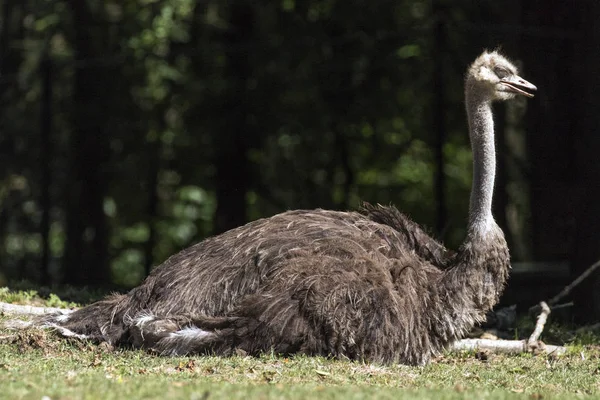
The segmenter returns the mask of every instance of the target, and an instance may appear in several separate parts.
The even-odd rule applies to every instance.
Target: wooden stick
[[[586,269],[583,273],[570,284],[564,288],[561,292],[548,301],[548,305],[554,305],[564,297],[568,295],[572,290],[575,287],[592,274],[596,269],[600,267],[600,260],[599,260]]]
[[[534,343],[538,341],[541,334],[544,328],[547,318],[551,311],[547,303],[543,301],[539,304],[542,311],[538,316],[535,328],[533,332],[528,340],[528,343]]]
[[[484,350],[496,353],[511,354],[517,354],[526,353],[534,351],[540,351],[549,354],[561,355],[566,352],[566,348],[562,346],[548,345],[538,342],[538,346],[531,348],[530,343],[526,340],[503,340],[481,339],[462,339],[453,343],[450,348],[451,351],[469,351]]]
[[[516,354],[531,352],[543,352],[549,354],[560,355],[566,353],[566,348],[562,346],[547,345],[538,339],[543,331],[548,316],[551,311],[547,303],[543,301],[539,305],[542,311],[538,316],[535,328],[529,339],[523,340],[503,340],[481,339],[466,339],[460,340],[452,344],[449,350],[484,350],[491,351],[495,353]]]
[[[551,305],[550,308],[552,311],[564,308],[572,307],[574,306],[574,302],[570,301],[572,302],[569,302],[561,304]]]
[[[600,260],[599,260],[593,264],[589,267],[578,277],[572,282],[568,285],[559,293],[547,302],[547,304],[554,308],[553,306],[566,296],[578,285],[584,280],[590,276],[594,271],[600,267]],[[529,308],[529,312],[534,313],[539,311],[539,305],[535,305]]]
[[[0,314],[13,315],[43,315],[53,313],[68,314],[74,311],[70,309],[57,308],[53,307],[42,307],[22,305],[18,305],[7,303],[0,302]]]
[[[555,296],[548,301],[548,303],[552,309],[560,308],[562,306],[566,307],[572,304],[572,302],[568,303],[564,305],[554,305],[557,303],[564,297],[568,295],[574,287],[578,285],[582,282],[595,271],[600,267],[600,259],[591,265],[587,269],[572,282],[568,285]],[[537,304],[529,308],[529,312],[533,313],[538,312],[540,308],[538,304]]]

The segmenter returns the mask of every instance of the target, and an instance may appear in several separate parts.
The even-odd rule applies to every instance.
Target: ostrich
[[[293,210],[255,221],[202,241],[172,256],[152,271],[142,284],[126,294],[113,295],[70,314],[45,316],[39,322],[65,335],[145,348],[162,355],[210,354],[230,355],[240,351],[252,355],[270,351],[280,354],[302,353],[382,363],[423,364],[485,319],[485,313],[494,306],[503,290],[510,269],[509,252],[502,231],[494,221],[491,210],[495,171],[495,155],[492,101],[510,99],[518,95],[532,97],[536,87],[518,76],[516,67],[496,51],[486,51],[469,66],[465,81],[466,108],[473,155],[473,177],[467,235],[458,251],[450,252],[394,207],[365,203],[359,211]]]

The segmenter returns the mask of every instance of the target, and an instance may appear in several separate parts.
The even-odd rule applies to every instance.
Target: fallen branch
[[[574,302],[571,301],[566,303],[553,305],[549,306],[552,311],[553,311],[564,308],[572,307],[574,306]],[[539,309],[539,304],[538,307]]]
[[[493,353],[516,354],[527,353],[531,352],[561,355],[566,352],[566,348],[562,346],[548,345],[540,341],[535,341],[535,347],[527,340],[503,340],[481,339],[463,339],[453,343],[449,350],[456,351],[476,351],[480,350],[493,352]]]
[[[600,260],[586,269],[583,273],[570,284],[566,287],[558,294],[554,297],[548,301],[548,304],[553,305],[555,304],[570,293],[574,287],[575,287],[592,274],[594,271],[600,267]]]
[[[551,310],[547,303],[543,301],[539,304],[542,312],[538,315],[535,328],[531,335],[528,339],[520,340],[505,340],[483,339],[465,339],[455,342],[450,348],[450,350],[461,351],[467,350],[472,351],[482,350],[497,353],[513,354],[528,353],[542,353],[560,355],[566,353],[566,348],[562,346],[548,345],[539,340],[539,339]]]
[[[552,307],[556,304],[562,299],[571,293],[571,291],[600,267],[600,260],[599,260],[586,269],[583,273],[572,282],[568,285],[559,293],[547,302],[548,305]],[[539,305],[533,305],[529,310],[530,312],[534,313],[539,310]]]
[[[41,315],[53,313],[64,314],[69,314],[75,310],[69,309],[50,307],[43,307],[22,305],[18,305],[7,303],[0,302],[0,315]]]
[[[528,340],[528,343],[532,343],[537,342],[544,328],[547,318],[551,311],[547,303],[543,301],[540,302],[541,312],[538,316],[535,328],[533,332]]]

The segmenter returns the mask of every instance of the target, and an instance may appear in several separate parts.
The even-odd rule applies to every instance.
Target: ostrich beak
[[[527,91],[536,91],[537,87],[531,83],[516,75],[506,78],[502,79],[500,82],[505,85],[508,90],[514,92],[514,93],[523,95],[527,97],[534,97],[534,94]]]

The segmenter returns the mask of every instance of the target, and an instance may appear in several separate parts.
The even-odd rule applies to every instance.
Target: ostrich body
[[[502,231],[494,221],[491,211],[495,169],[494,135],[491,103],[495,100],[506,100],[520,94],[532,97],[527,91],[537,88],[519,77],[514,66],[497,52],[484,52],[469,68],[465,82],[466,107],[473,153],[474,169],[467,236],[457,253],[451,253],[395,208],[365,204],[358,213],[321,210],[295,210],[258,220],[203,241],[174,255],[152,271],[142,284],[124,295],[114,295],[68,315],[44,317],[43,323],[65,334],[118,344],[131,344],[164,354],[181,355],[193,353],[228,355],[240,350],[252,355],[267,351],[283,354],[299,353],[330,356],[385,363],[423,364],[484,319],[485,313],[493,307],[504,287],[510,266],[508,249]]]

